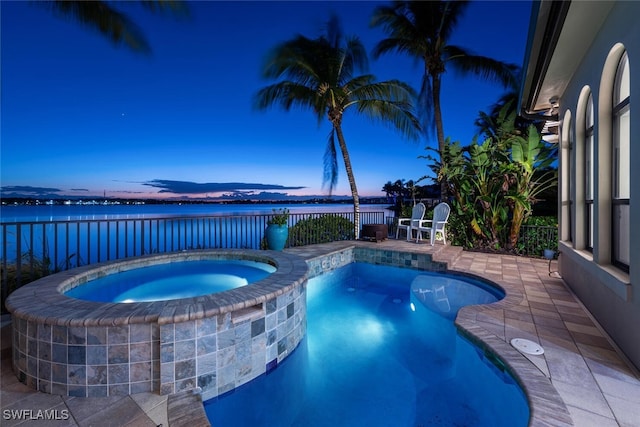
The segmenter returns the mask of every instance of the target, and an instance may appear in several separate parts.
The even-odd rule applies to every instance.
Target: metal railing
[[[256,215],[167,217],[162,218],[85,220],[0,223],[0,272],[2,301],[17,287],[46,275],[80,266],[154,253],[161,253],[193,249],[211,249],[215,248],[232,249],[258,249],[264,246],[262,242],[267,223],[275,214]],[[290,233],[287,247],[298,246],[327,241],[327,232],[321,235],[310,228],[301,228],[294,234]],[[291,213],[287,224],[292,227],[301,221],[323,217],[340,218],[353,222],[355,216],[351,213]],[[385,212],[360,212],[360,224],[385,223]],[[333,239],[354,239],[352,228],[347,232],[330,234]]]
[[[558,247],[558,226],[553,226],[523,225],[521,227],[518,242],[518,251],[521,255],[539,257],[543,256],[544,249],[550,249],[557,253]]]

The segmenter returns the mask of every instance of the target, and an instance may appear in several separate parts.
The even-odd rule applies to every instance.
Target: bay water
[[[350,204],[335,203],[323,204],[176,204],[133,204],[57,205],[1,205],[0,210],[0,223],[11,222],[67,221],[88,220],[146,219],[151,218],[187,216],[232,215],[251,215],[272,214],[274,209],[288,208],[291,213],[318,213],[329,212],[333,213],[352,212],[354,207]],[[386,216],[392,216],[393,212],[387,209],[390,205],[382,204],[364,204],[360,206],[361,212],[377,212],[384,211]]]

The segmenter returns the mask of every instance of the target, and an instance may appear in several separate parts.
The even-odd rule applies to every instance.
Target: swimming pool
[[[87,282],[66,291],[66,296],[90,301],[127,303],[157,301],[187,298],[216,293],[244,286],[262,279],[276,270],[273,265],[256,261],[227,259],[229,260],[185,260],[141,267],[104,276]]]
[[[295,351],[277,368],[228,394],[206,401],[205,409],[212,425],[237,426],[408,426],[425,425],[448,426],[526,426],[530,417],[526,397],[510,374],[487,358],[482,351],[458,334],[452,320],[461,304],[497,302],[504,295],[501,290],[465,277],[361,263],[353,263],[309,280],[307,291],[307,335]]]

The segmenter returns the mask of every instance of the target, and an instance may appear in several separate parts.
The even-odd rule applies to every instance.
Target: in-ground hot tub
[[[262,279],[277,270],[274,266],[268,263],[250,260],[223,259],[188,260],[158,264],[142,267],[133,266],[133,268],[91,280],[64,291],[65,295],[84,300],[102,302],[121,302],[125,303],[159,301],[185,298],[217,293],[245,286]]]
[[[306,332],[306,301],[307,265],[302,258],[283,252],[240,250],[205,250],[147,256],[83,267],[45,277],[22,287],[9,296],[6,305],[13,316],[13,369],[20,380],[32,388],[49,393],[82,397],[120,395],[149,391],[165,394],[200,387],[207,398],[229,391],[272,369],[296,347]],[[93,280],[122,272],[156,266],[221,260],[265,263],[277,269],[264,278],[246,286],[197,296],[157,301],[121,303],[88,301],[70,297],[63,293]]]

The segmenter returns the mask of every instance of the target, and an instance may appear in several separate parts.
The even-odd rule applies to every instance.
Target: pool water
[[[67,296],[85,300],[103,302],[120,302],[124,303],[167,300],[192,297],[220,292],[240,287],[260,280],[277,270],[273,266],[260,262],[244,260],[199,260],[197,261],[183,261],[160,264],[138,268],[109,275],[88,282],[65,292]]]
[[[484,304],[502,298],[503,292],[479,282],[469,282],[467,278],[421,272],[414,270],[355,263],[309,280],[307,292],[308,334],[295,351],[274,370],[231,392],[205,402],[205,409],[212,426],[468,426],[514,427],[528,425],[529,411],[526,398],[511,376],[485,358],[482,351],[458,335],[452,319],[460,305],[474,303],[473,298]]]

